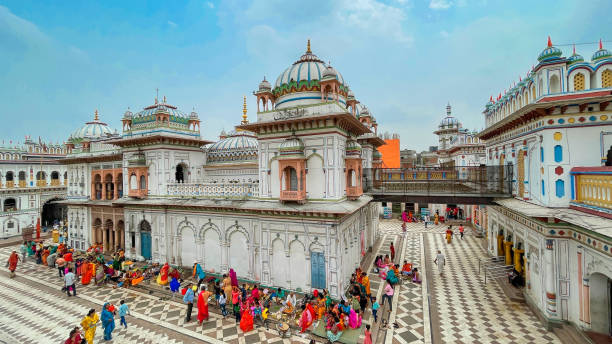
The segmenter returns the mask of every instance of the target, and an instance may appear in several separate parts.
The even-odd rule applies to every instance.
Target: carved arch
[[[229,242],[229,240],[231,236],[234,232],[239,231],[243,233],[244,234],[248,245],[250,242],[250,237],[248,232],[243,226],[236,224],[233,225],[227,228],[225,235],[225,241]]]
[[[223,237],[220,228],[215,224],[211,222],[208,222],[202,226],[199,232],[199,238],[203,240],[205,237],[205,233],[209,230],[213,230],[217,233],[219,238],[219,242],[221,242]]]
[[[182,236],[182,232],[184,228],[188,227],[188,228],[192,229],[192,230],[194,234],[194,238],[198,239],[198,232],[196,229],[195,225],[188,220],[186,219],[185,219],[179,223],[177,227],[177,234],[179,237]]]
[[[309,246],[309,252],[319,252],[325,254],[325,246],[318,241],[313,241]]]

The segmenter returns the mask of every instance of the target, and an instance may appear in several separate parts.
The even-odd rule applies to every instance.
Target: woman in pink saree
[[[238,286],[238,282],[236,272],[232,269],[234,268],[230,268],[229,273],[229,274],[231,281],[231,285],[234,286]]]

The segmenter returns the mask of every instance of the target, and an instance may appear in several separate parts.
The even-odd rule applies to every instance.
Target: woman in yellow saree
[[[90,309],[88,313],[81,322],[81,325],[84,331],[84,337],[88,344],[93,344],[95,335],[96,327],[99,321],[99,318],[94,309]]]

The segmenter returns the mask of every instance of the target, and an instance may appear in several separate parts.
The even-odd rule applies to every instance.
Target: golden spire
[[[98,121],[99,119],[99,114],[97,109],[96,108],[94,115],[94,121]]]
[[[306,53],[312,53],[310,43],[310,39],[308,39],[307,44],[307,49]]]
[[[248,124],[247,113],[247,107],[246,100],[246,96],[243,96],[243,111],[242,120],[241,124]]]

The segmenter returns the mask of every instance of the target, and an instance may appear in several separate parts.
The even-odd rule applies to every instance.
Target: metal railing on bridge
[[[494,198],[511,197],[512,190],[513,170],[512,164],[501,166],[460,166],[448,167],[404,168],[391,169],[387,168],[377,168],[363,169],[363,191],[381,199],[402,196],[438,198],[450,197],[469,198]]]

